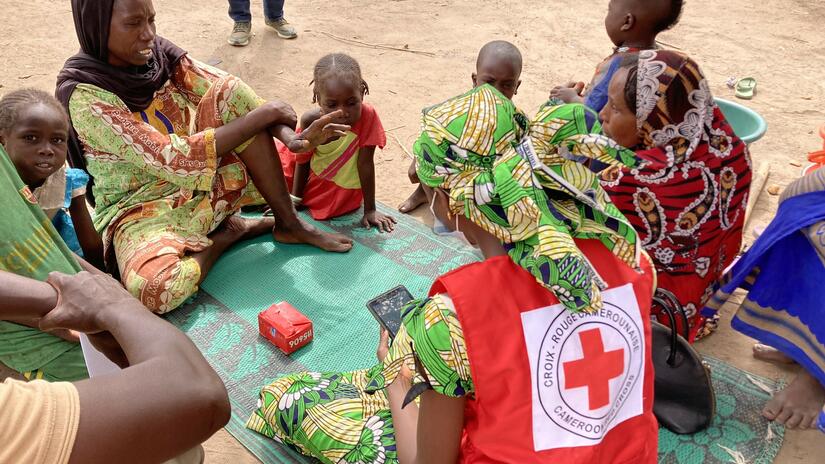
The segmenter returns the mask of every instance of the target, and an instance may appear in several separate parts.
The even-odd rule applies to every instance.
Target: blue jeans
[[[252,16],[250,10],[250,0],[229,0],[229,15],[231,19],[236,22],[251,22]],[[265,18],[271,21],[282,19],[284,15],[283,12],[284,0],[263,0],[263,6]]]

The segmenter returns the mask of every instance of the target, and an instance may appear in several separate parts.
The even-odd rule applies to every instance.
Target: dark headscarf
[[[147,65],[139,67],[114,67],[108,63],[108,43],[112,13],[115,0],[72,0],[72,10],[75,27],[81,50],[66,61],[57,78],[56,97],[69,112],[69,100],[76,86],[82,83],[91,84],[116,95],[133,111],[141,111],[149,106],[155,93],[167,82],[179,60],[186,52],[169,41],[159,36],[155,38],[152,58]],[[86,165],[81,144],[73,127],[70,131],[69,150],[69,162],[70,166],[86,170]]]

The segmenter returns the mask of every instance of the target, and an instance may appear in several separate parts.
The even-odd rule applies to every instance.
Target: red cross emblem
[[[624,371],[624,348],[605,352],[600,329],[596,328],[580,332],[579,336],[584,356],[580,359],[563,363],[566,390],[583,387],[588,387],[589,410],[595,410],[601,408],[609,404],[610,398],[610,388],[609,381],[621,375]]]

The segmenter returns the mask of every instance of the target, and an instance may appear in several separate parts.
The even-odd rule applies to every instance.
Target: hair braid
[[[310,83],[313,87],[313,97],[312,102],[317,104],[320,93],[319,89],[323,88],[323,85],[327,78],[334,77],[351,80],[354,84],[360,88],[362,95],[369,95],[369,86],[362,76],[360,66],[356,60],[347,54],[341,53],[333,53],[324,56],[316,64],[314,70],[313,79]]]
[[[29,106],[37,104],[43,104],[51,107],[65,116],[68,122],[68,116],[63,106],[50,94],[41,90],[32,88],[26,88],[13,91],[3,96],[0,100],[0,131],[5,131],[9,129],[16,123],[20,109],[25,105]]]

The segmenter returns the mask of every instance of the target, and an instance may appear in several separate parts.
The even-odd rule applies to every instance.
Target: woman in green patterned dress
[[[423,111],[423,132],[414,147],[418,175],[427,192],[434,215],[463,232],[469,241],[478,246],[488,261],[506,256],[527,272],[530,282],[563,303],[562,311],[591,312],[601,308],[601,281],[573,239],[598,239],[610,257],[633,268],[638,267],[637,235],[603,192],[595,174],[579,161],[597,161],[606,165],[633,164],[633,155],[601,135],[597,115],[581,105],[544,106],[532,124],[511,102],[488,84]],[[402,326],[389,347],[387,333],[383,331],[378,350],[379,364],[370,369],[345,373],[298,373],[278,380],[262,389],[259,407],[251,416],[246,426],[325,463],[457,462],[459,451],[469,460],[467,446],[461,445],[465,419],[465,398],[475,399],[477,393],[461,320],[453,296],[443,289],[404,308]],[[530,161],[515,149],[521,141],[531,145],[547,171],[532,170]]]
[[[155,32],[155,11],[151,0],[72,0],[72,13],[82,51],[68,59],[58,77],[56,94],[71,116],[69,159],[72,166],[85,169],[93,178],[96,229],[102,234],[108,270],[118,271],[126,288],[152,311],[163,313],[172,310],[196,292],[199,285],[221,253],[238,240],[270,232],[276,240],[286,243],[307,243],[329,251],[348,252],[352,245],[350,238],[322,232],[298,218],[290,200],[273,139],[278,138],[296,152],[306,151],[350,127],[335,123],[342,113],[328,114],[296,136],[296,114],[284,101],[265,101],[240,79],[196,60]],[[267,203],[277,218],[254,221],[233,216],[242,206]]]

